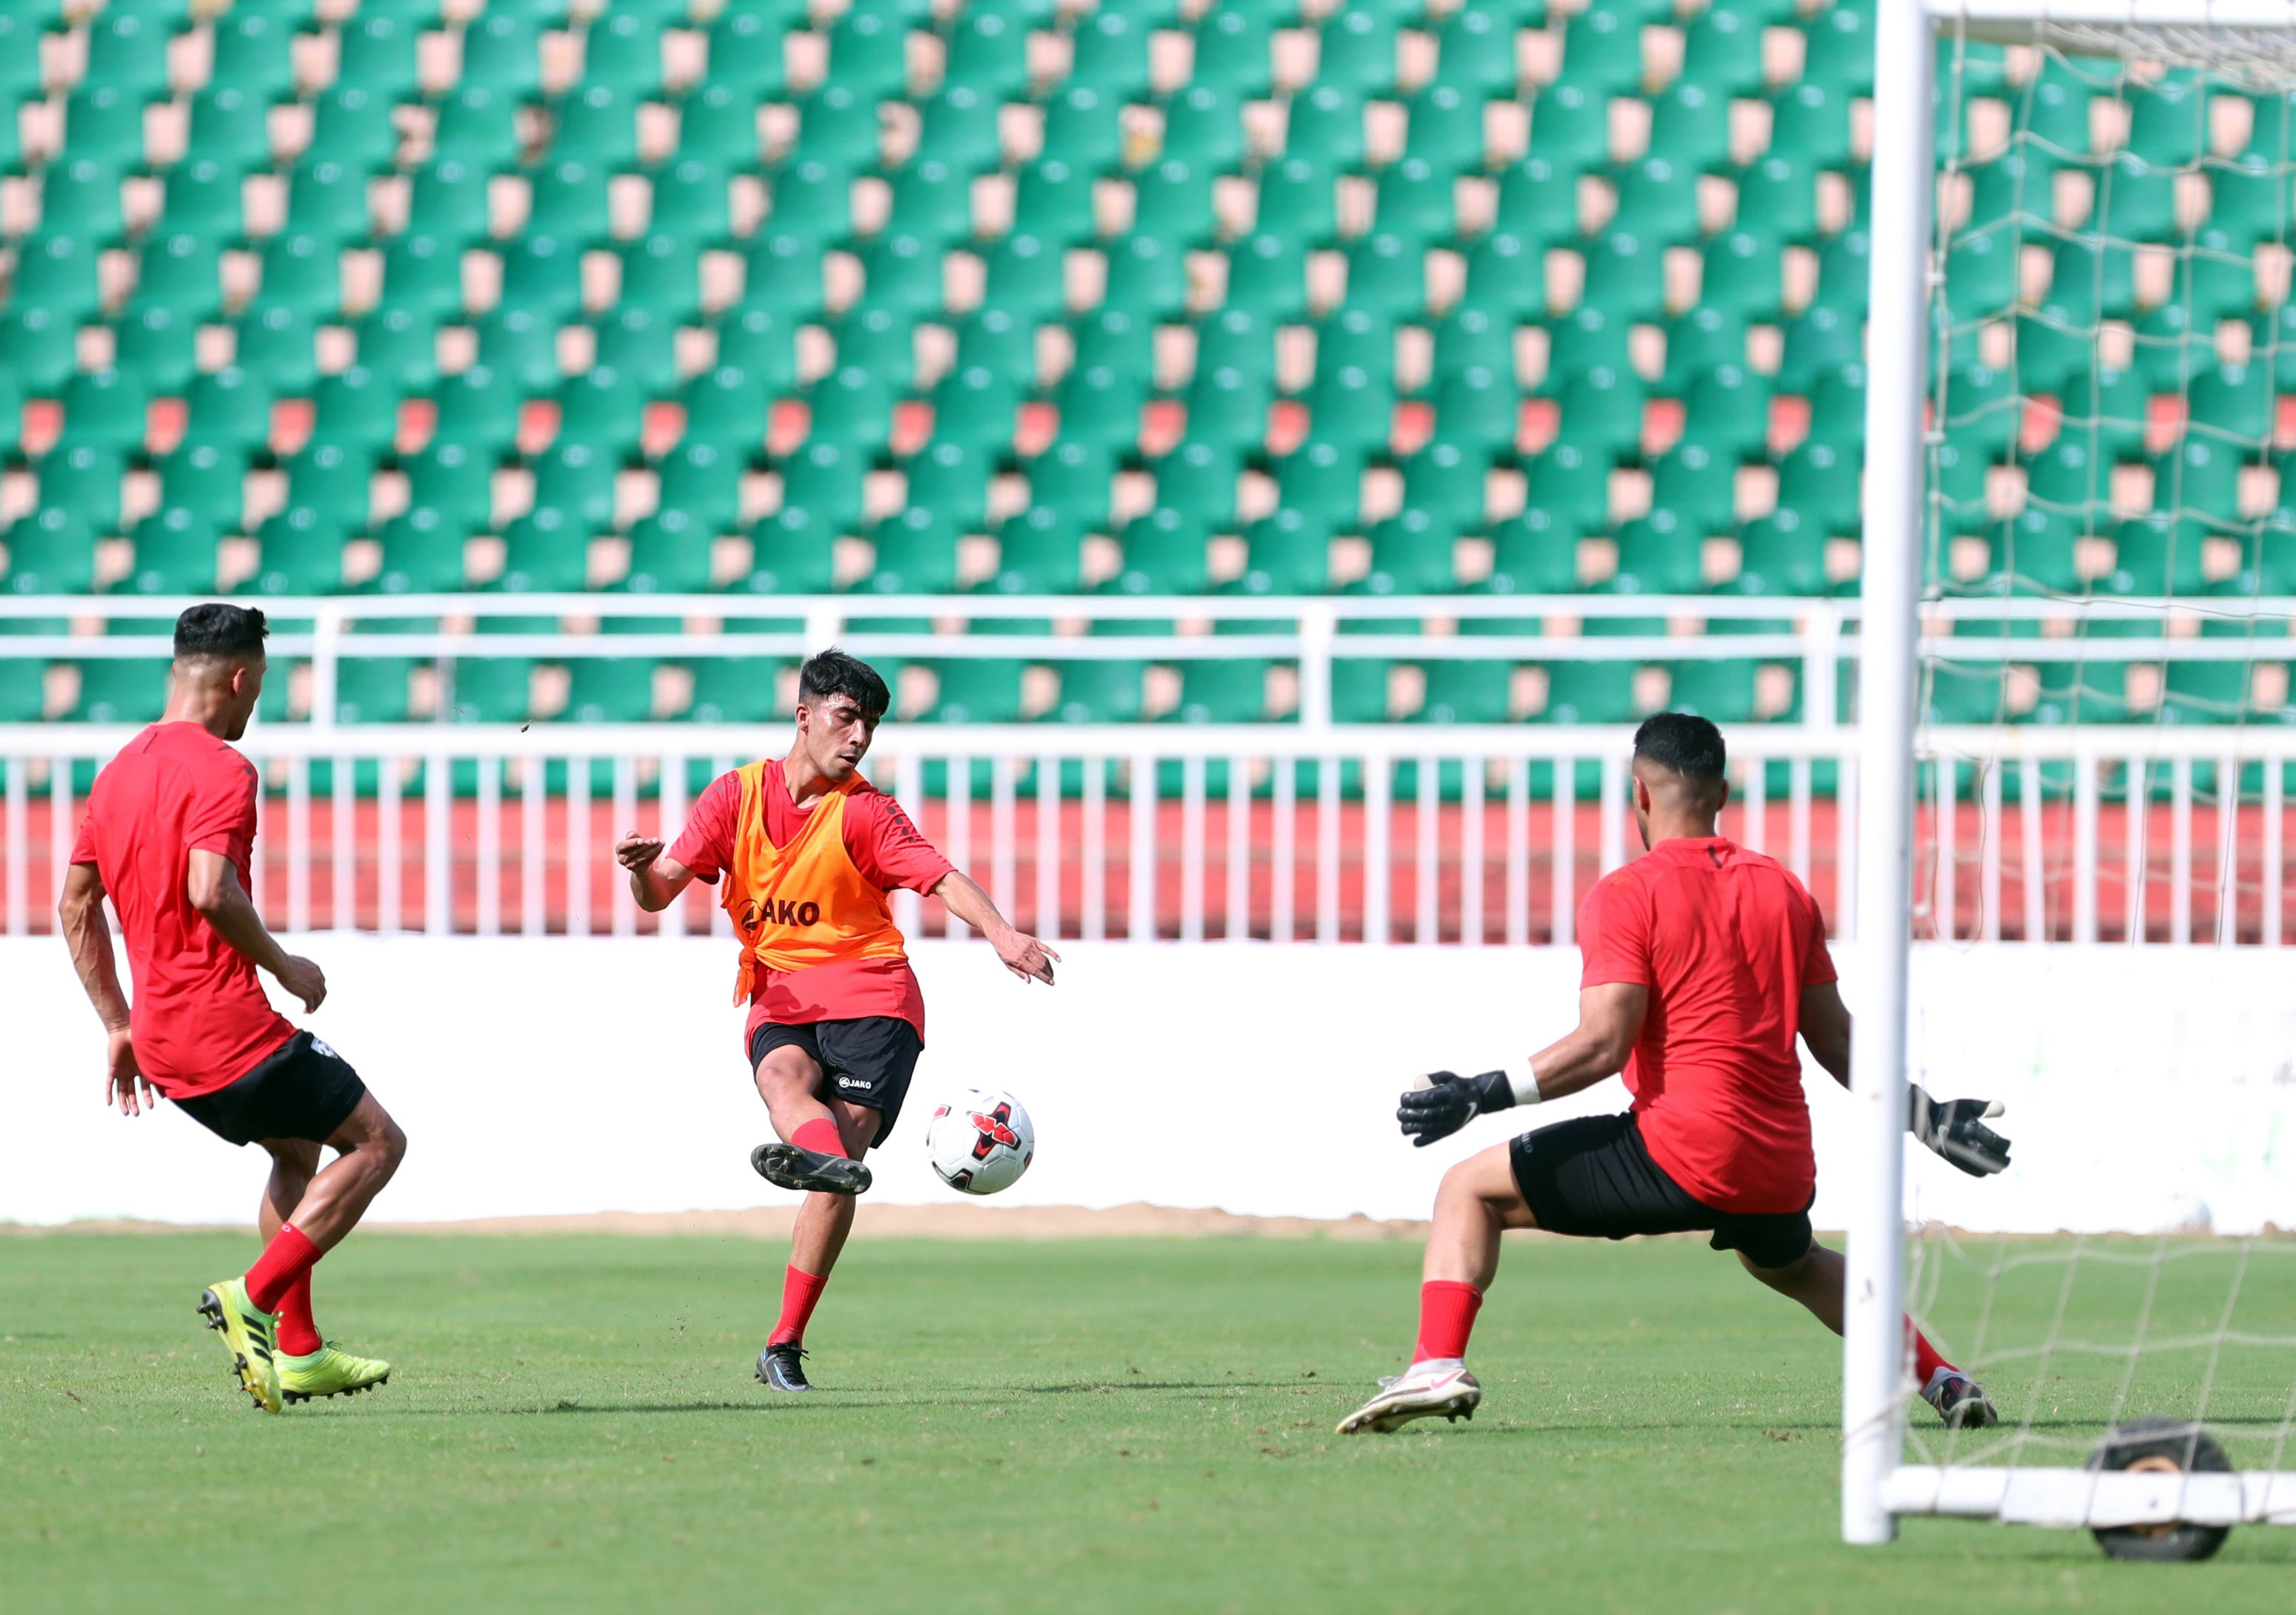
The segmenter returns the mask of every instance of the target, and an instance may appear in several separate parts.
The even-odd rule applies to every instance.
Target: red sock
[[[1413,1358],[1414,1363],[1431,1358],[1463,1358],[1483,1295],[1478,1288],[1457,1281],[1427,1281],[1422,1285],[1420,1328]]]
[[[313,1318],[309,1268],[306,1268],[289,1286],[277,1308],[275,1339],[278,1349],[283,1354],[299,1357],[319,1351],[323,1343]]]
[[[1935,1349],[1923,1334],[1908,1319],[1906,1327],[1914,1348],[1916,1386],[1925,1389],[1939,1370],[1956,1372]]]
[[[320,1248],[291,1224],[284,1224],[245,1275],[244,1282],[249,1299],[265,1312],[275,1312],[295,1281],[306,1275],[322,1254]]]
[[[779,1323],[769,1338],[769,1345],[801,1344],[804,1331],[827,1282],[825,1275],[814,1275],[790,1265],[786,1270],[782,1311]],[[829,1126],[825,1121],[807,1126]]]
[[[835,1123],[828,1118],[818,1118],[801,1124],[792,1133],[790,1142],[796,1146],[819,1153],[843,1158],[848,1154]]]

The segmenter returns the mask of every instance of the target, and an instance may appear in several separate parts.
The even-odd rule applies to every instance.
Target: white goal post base
[[[1991,1519],[2004,1523],[2090,1529],[2183,1524],[2226,1527],[2243,1524],[2296,1525],[2296,1473],[2259,1471],[2243,1472],[2095,1472],[2067,1468],[2006,1468],[1919,1465],[1893,1468],[1882,1485],[1882,1502],[1891,1514]]]

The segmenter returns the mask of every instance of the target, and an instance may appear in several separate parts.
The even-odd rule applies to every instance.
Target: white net
[[[1914,1406],[1908,1463],[2079,1466],[2112,1428],[2152,1417],[2205,1425],[2240,1470],[2285,1470],[2296,1398],[2296,1242],[2277,1231],[2296,1223],[2296,1104],[2284,892],[2290,757],[2290,597],[2296,594],[2296,307],[2289,299],[2296,233],[2296,30],[2036,24],[1977,36],[1948,22],[1939,33],[1928,422],[1927,557],[1915,936],[1951,955],[2002,939],[2119,945],[2112,953],[2070,949],[2021,1029],[1969,1048],[1943,1029],[1968,1011],[1915,968],[1916,1074],[1940,1095],[2007,1083],[2021,1166],[1995,1185],[1939,1185],[1916,1162],[1908,1304],[1946,1354],[1985,1379],[2003,1417],[1997,1430],[1949,1433]],[[2213,1015],[2247,1029],[2196,1043],[2179,1029]],[[2148,955],[2160,944],[2210,945],[2226,954]],[[1984,1238],[1952,1232],[1954,1222],[2028,1231]]]

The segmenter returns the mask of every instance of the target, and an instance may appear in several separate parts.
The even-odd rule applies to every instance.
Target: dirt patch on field
[[[1240,1216],[1216,1209],[1175,1209],[1136,1203],[1111,1208],[869,1205],[865,1201],[857,1209],[857,1233],[871,1237],[1029,1240],[1151,1237],[1258,1237],[1365,1240],[1421,1240],[1429,1225],[1417,1221],[1380,1221],[1359,1216],[1341,1219]],[[791,1234],[794,1207],[661,1213],[614,1212],[578,1215],[502,1217],[434,1223],[374,1223],[360,1230],[364,1234],[709,1235],[783,1240]],[[124,1219],[94,1219],[53,1227],[0,1224],[0,1234],[178,1233],[197,1231],[183,1226]]]

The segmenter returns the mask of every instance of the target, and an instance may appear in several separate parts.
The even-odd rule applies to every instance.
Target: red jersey
[[[1800,996],[1803,988],[1836,980],[1817,905],[1800,881],[1776,861],[1717,837],[1671,839],[1596,883],[1581,906],[1582,987],[1628,982],[1650,988],[1649,1008],[1624,1077],[1650,1157],[1693,1198],[1718,1210],[1744,1213],[1796,1212],[1807,1209],[1814,1196],[1816,1168],[1798,1051]]]
[[[743,1038],[763,1023],[791,1025],[885,1015],[907,1021],[923,1038],[924,1009],[921,989],[906,957],[842,961],[797,971],[759,970]],[[866,786],[846,796],[843,822],[844,848],[862,878],[885,893],[902,889],[928,893],[955,868],[920,832],[892,797]],[[713,781],[698,799],[685,830],[665,856],[715,885],[730,863],[741,806],[740,774],[732,771]],[[781,761],[766,762],[760,793],[765,806],[767,835],[777,846],[787,846],[816,803],[798,804],[791,799]]]
[[[139,1068],[160,1092],[176,1100],[194,1097],[228,1086],[285,1042],[296,1029],[270,1005],[251,963],[226,942],[189,901],[186,887],[190,853],[210,850],[230,859],[247,885],[256,825],[257,771],[236,750],[193,722],[173,722],[148,726],[105,767],[94,783],[70,861],[95,866],[120,921],[132,980],[131,1032]]]

